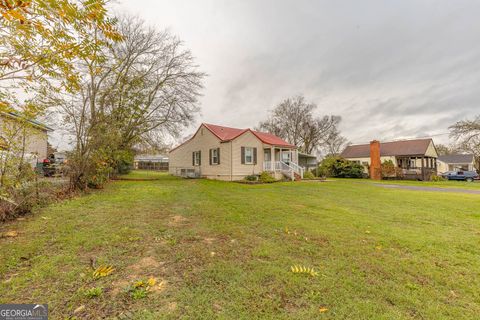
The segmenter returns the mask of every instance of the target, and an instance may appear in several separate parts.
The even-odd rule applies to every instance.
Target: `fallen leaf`
[[[85,309],[85,305],[82,305],[80,306],[73,311],[74,314],[77,314],[83,312]]]
[[[319,310],[319,312],[323,313],[324,312],[328,311],[328,308],[324,307],[320,307]]]
[[[93,277],[96,279],[110,275],[115,270],[112,266],[108,266],[100,265],[93,273]]]
[[[18,232],[13,230],[11,231],[9,231],[5,233],[4,234],[5,237],[16,237],[18,236]]]
[[[152,277],[153,278],[149,278],[147,282],[147,285],[151,287],[153,287],[156,283],[157,280],[156,279]]]

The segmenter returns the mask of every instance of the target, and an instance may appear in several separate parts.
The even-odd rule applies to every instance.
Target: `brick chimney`
[[[380,149],[380,143],[378,140],[374,140],[370,142],[370,179],[375,180],[381,180],[381,170]]]

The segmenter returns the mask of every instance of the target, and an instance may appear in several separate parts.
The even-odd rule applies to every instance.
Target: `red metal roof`
[[[252,132],[259,140],[266,144],[277,146],[282,146],[292,148],[296,147],[295,146],[272,134],[263,132],[255,131],[248,128],[246,129],[241,129],[222,126],[203,123],[203,125],[207,128],[222,141],[229,141],[234,139],[239,136],[248,131]]]
[[[267,144],[276,146],[280,146],[291,147],[289,148],[295,147],[294,145],[290,144],[277,136],[274,135],[269,133],[255,131],[251,130],[253,134],[257,136],[261,141]]]
[[[222,141],[228,141],[233,139],[247,131],[249,130],[247,129],[242,129],[227,127],[216,125],[203,123],[203,125]]]
[[[204,123],[202,123],[196,133],[189,139],[183,143],[172,149],[170,152],[176,149],[187,142],[194,138],[200,128],[204,126],[223,142],[231,141],[246,132],[250,132],[256,136],[259,140],[266,144],[276,146],[292,148],[296,148],[295,146],[272,134],[263,132],[255,131],[248,128],[244,129],[234,128],[216,125]]]

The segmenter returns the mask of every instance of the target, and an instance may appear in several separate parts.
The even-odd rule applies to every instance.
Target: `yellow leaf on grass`
[[[93,273],[94,278],[106,277],[107,276],[111,274],[115,269],[111,266],[106,266],[102,265],[98,267]]]
[[[328,311],[328,308],[324,307],[320,307],[319,310],[319,312],[323,313],[324,312]]]
[[[16,237],[18,236],[18,232],[16,231],[9,231],[5,233],[4,236],[7,237]]]
[[[152,277],[148,279],[147,284],[149,287],[153,287],[156,283],[156,279]]]
[[[318,276],[318,272],[315,271],[314,268],[310,268],[310,267],[294,265],[295,266],[291,266],[290,268],[293,273],[298,273],[307,274],[313,277],[314,277]]]

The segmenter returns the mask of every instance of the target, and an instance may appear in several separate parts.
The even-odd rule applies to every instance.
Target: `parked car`
[[[449,180],[456,180],[463,181],[472,182],[475,180],[479,180],[480,178],[479,174],[475,171],[448,171],[446,172],[441,174],[441,176]]]
[[[44,159],[41,166],[45,177],[51,177],[59,174],[63,174],[64,168],[66,161],[64,158],[60,158],[55,154],[51,154],[47,157],[49,158]]]

